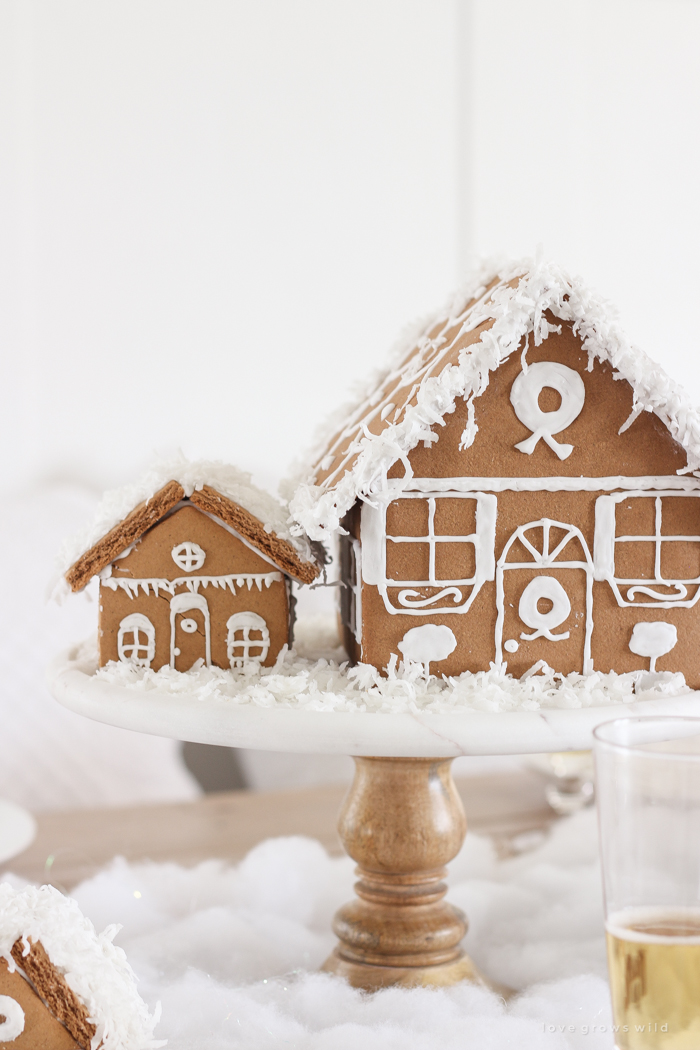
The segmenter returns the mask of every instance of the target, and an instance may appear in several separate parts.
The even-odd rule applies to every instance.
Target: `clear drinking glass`
[[[670,717],[619,718],[595,729],[595,754],[606,920],[606,935],[616,1043],[619,1050],[700,1050],[700,718]]]

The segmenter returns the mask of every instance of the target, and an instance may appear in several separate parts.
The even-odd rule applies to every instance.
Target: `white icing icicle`
[[[101,580],[101,585],[114,590],[121,589],[132,598],[138,597],[139,587],[147,597],[150,591],[157,597],[161,590],[174,595],[178,587],[184,586],[191,593],[196,594],[200,587],[228,588],[232,594],[236,595],[236,585],[240,589],[247,585],[249,591],[254,584],[260,592],[263,586],[269,588],[273,582],[282,582],[284,576],[280,571],[260,574],[234,574],[219,576],[180,577],[173,580],[162,578],[127,578],[111,576],[110,578]]]

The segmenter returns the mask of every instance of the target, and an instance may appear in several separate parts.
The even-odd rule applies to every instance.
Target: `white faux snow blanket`
[[[192,696],[203,701],[222,701],[266,707],[283,706],[315,711],[354,711],[388,713],[449,713],[459,710],[495,712],[549,708],[573,709],[623,703],[690,693],[682,674],[674,674],[653,688],[639,690],[640,674],[595,673],[562,675],[542,663],[518,680],[499,669],[447,677],[426,676],[421,663],[392,661],[385,678],[370,664],[349,667],[344,649],[338,646],[335,617],[315,616],[297,623],[294,649],[283,648],[274,666],[265,669],[254,663],[237,671],[205,666],[183,673],[166,666],[156,672],[135,667],[129,663],[111,662],[97,671],[96,645],[90,642],[77,652],[73,662],[88,673],[96,673],[100,679],[139,691]]]
[[[557,822],[548,836],[529,833],[514,843],[529,851],[499,861],[490,840],[471,834],[450,869],[450,900],[467,911],[470,927],[464,946],[483,973],[521,992],[507,1003],[493,993],[466,983],[445,990],[389,989],[368,997],[336,978],[316,972],[336,942],[329,928],[334,910],[352,897],[353,863],[349,858],[330,858],[318,842],[300,836],[263,841],[236,868],[212,859],[188,870],[175,864],[129,864],[119,859],[71,893],[98,930],[113,923],[124,924],[116,939],[139,978],[139,992],[153,1012],[159,1000],[163,1009],[154,1037],[168,1040],[168,1050],[436,1050],[610,1050],[613,1044],[606,972],[602,907],[594,810]]]

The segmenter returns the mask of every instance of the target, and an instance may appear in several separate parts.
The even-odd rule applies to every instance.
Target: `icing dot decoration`
[[[561,460],[568,459],[575,446],[557,442],[553,435],[565,430],[579,415],[585,402],[585,385],[580,375],[571,368],[556,362],[538,362],[523,370],[516,378],[511,387],[510,400],[518,419],[532,431],[531,436],[514,446],[521,452],[531,455],[542,438]],[[544,388],[552,388],[560,394],[562,404],[555,410],[546,412],[541,409],[538,398]]]
[[[182,630],[186,633],[191,634],[197,632],[197,623],[194,619],[190,618],[183,618],[180,622],[180,626]]]

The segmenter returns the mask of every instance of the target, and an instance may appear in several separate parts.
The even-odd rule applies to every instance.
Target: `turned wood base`
[[[343,976],[355,987],[371,991],[391,985],[413,986],[450,985],[466,979],[485,983],[459,945],[468,928],[465,915],[445,900],[444,865],[458,853],[466,834],[466,817],[451,775],[451,759],[393,758],[355,758],[356,775],[340,814],[339,832],[347,853],[358,862],[355,899],[338,910],[332,927],[340,942],[322,969]]]

